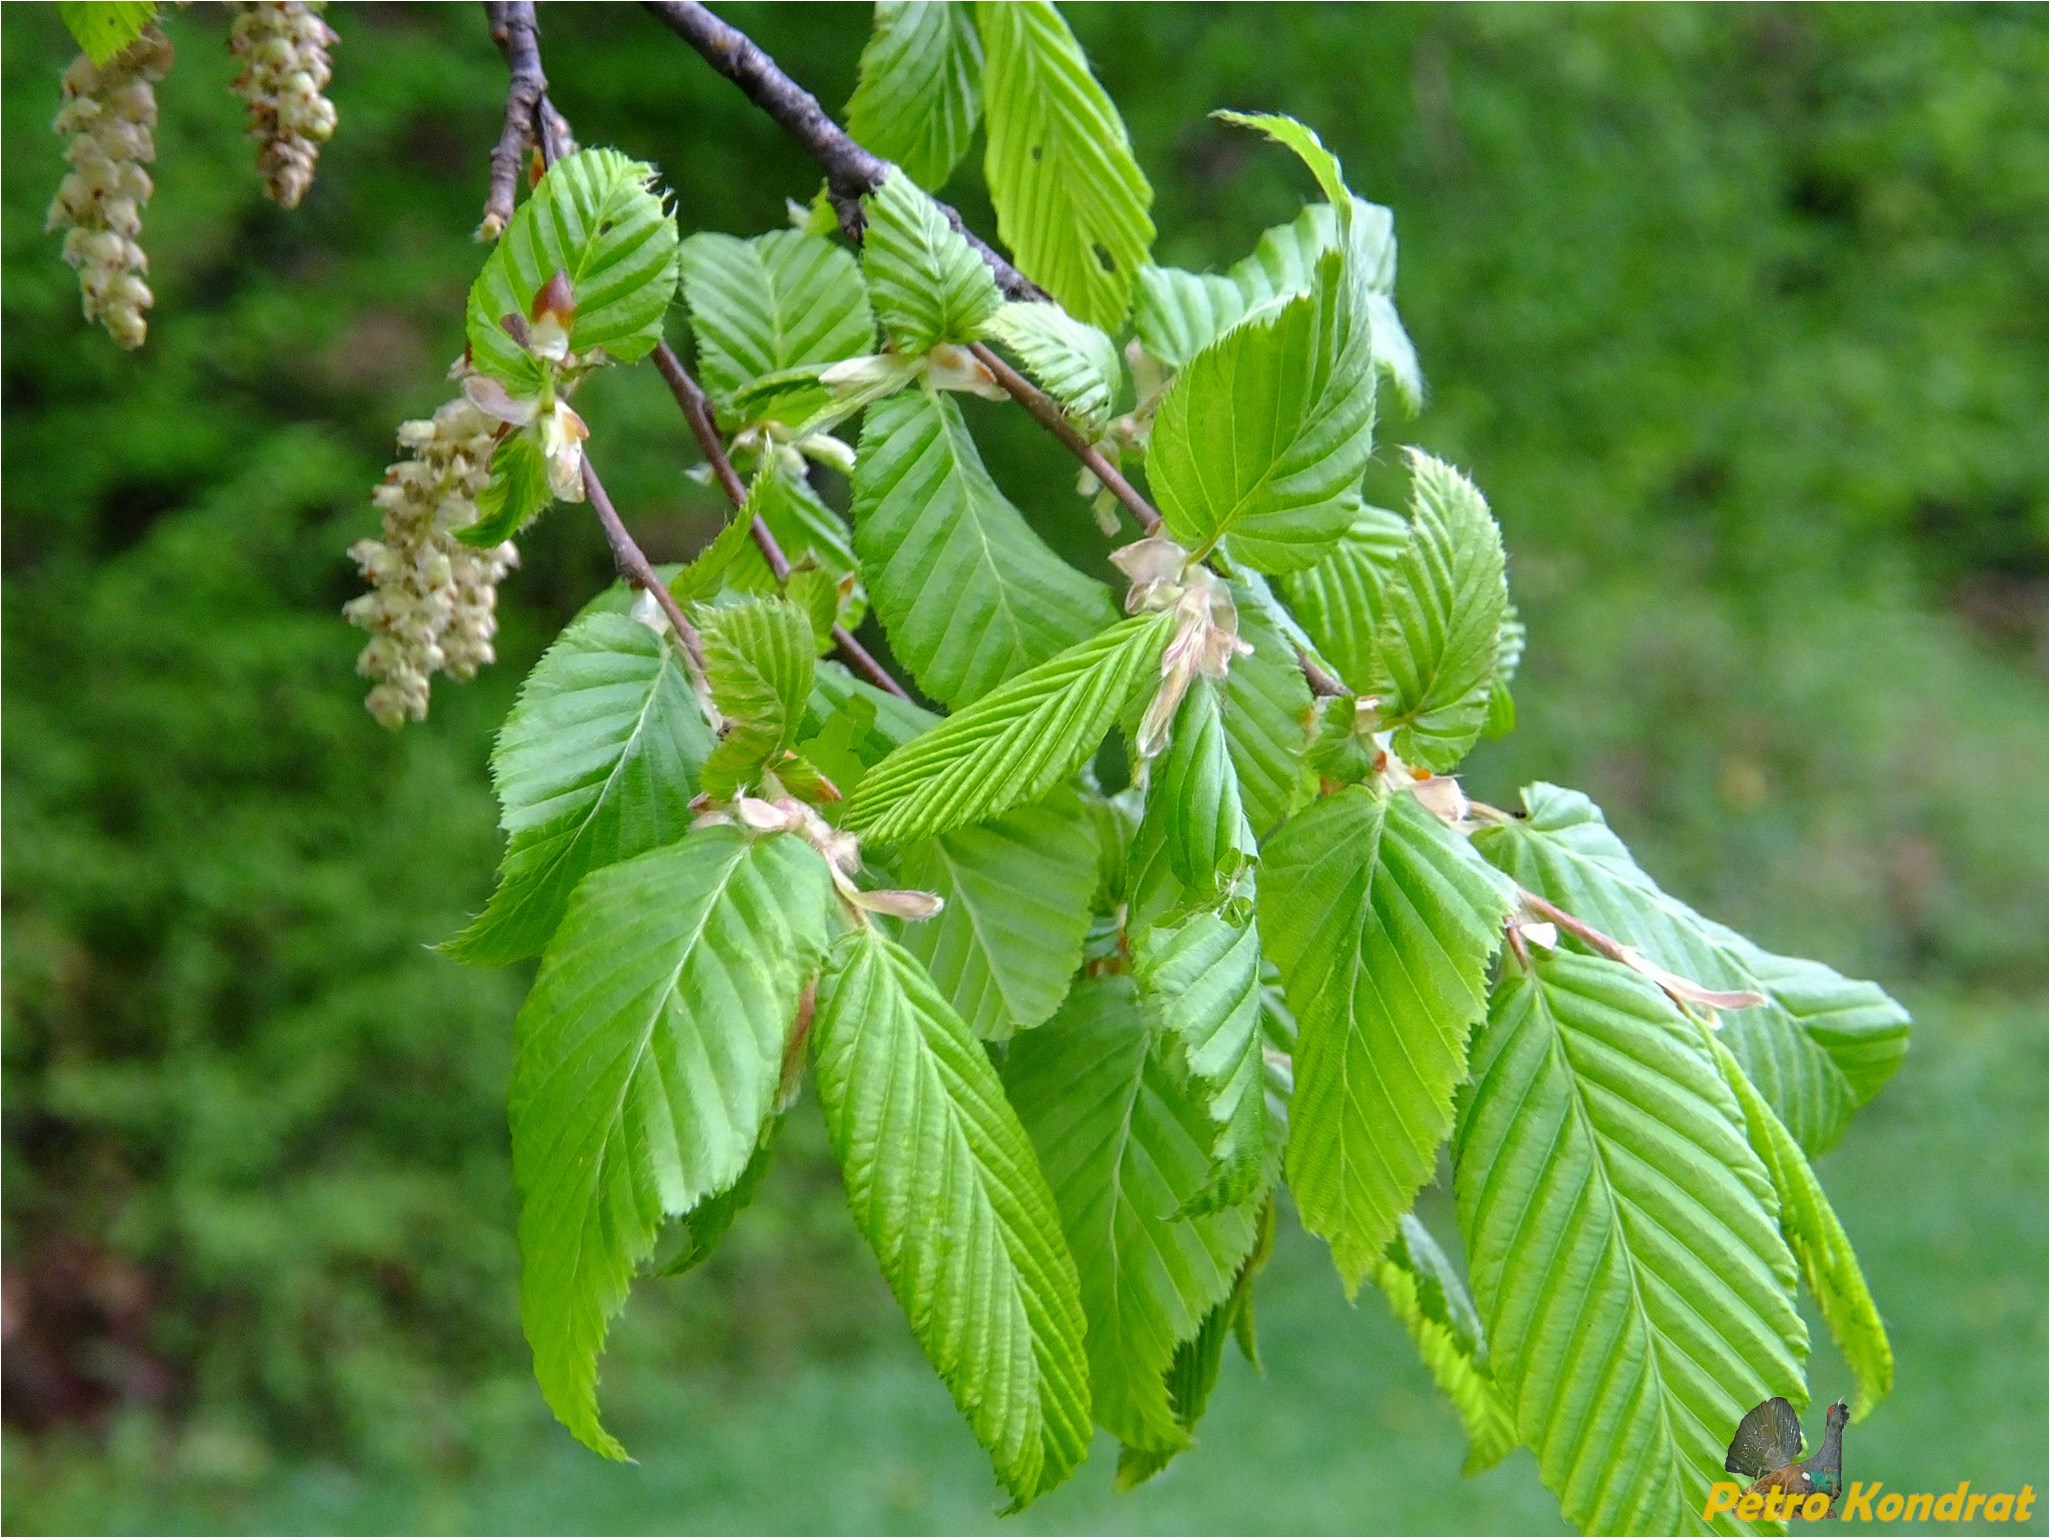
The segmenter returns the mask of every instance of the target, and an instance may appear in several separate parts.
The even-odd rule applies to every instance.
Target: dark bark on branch
[[[704,656],[702,638],[623,523],[586,455],[581,469],[586,494],[609,542],[617,569],[626,581],[651,595],[669,621],[692,662],[699,679],[704,679]]]
[[[500,138],[491,155],[491,179],[483,213],[483,232],[492,239],[504,229],[514,212],[518,181],[526,163],[526,153],[547,87],[538,52],[538,30],[532,3],[503,3],[491,0],[485,6],[492,38],[506,59],[511,76],[506,98],[505,119]]]
[[[792,137],[825,174],[829,195],[846,235],[858,242],[863,228],[859,199],[882,183],[891,164],[863,147],[834,122],[813,95],[795,82],[752,39],[693,0],[643,0],[646,9],[674,31]],[[1043,301],[1048,296],[976,235],[953,207],[936,203],[951,225],[990,267],[1003,294],[1014,300]]]

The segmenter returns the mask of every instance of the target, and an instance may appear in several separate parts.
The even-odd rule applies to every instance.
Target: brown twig
[[[970,351],[990,371],[1000,386],[1075,455],[1080,462],[1129,510],[1146,534],[1158,533],[1163,523],[1162,515],[1080,431],[1057,403],[1034,385],[984,343],[972,343]]]
[[[514,212],[517,187],[547,84],[538,52],[538,29],[532,4],[487,0],[486,11],[492,37],[507,61],[510,74],[503,129],[491,155],[491,178],[483,215],[483,229],[494,237],[505,229]]]
[[[704,656],[702,639],[676,599],[624,525],[589,460],[587,452],[581,469],[585,492],[610,545],[616,566],[624,580],[650,594],[672,625],[701,682],[704,677]]]
[[[522,136],[511,152],[513,170],[505,175],[505,218],[510,219],[519,156],[528,128],[536,134],[545,165],[553,165],[570,133],[567,122],[549,101],[539,52],[538,29],[531,0],[486,0],[492,35],[508,63],[507,133],[493,154],[492,209],[500,191],[501,159],[519,113],[524,113]],[[655,360],[725,494],[737,510],[745,509],[748,495],[721,442],[708,398],[665,341],[656,347]],[[702,674],[702,641],[627,530],[585,460],[586,485],[623,577],[655,594]],[[909,699],[908,692],[847,628],[836,624],[831,632],[836,647],[853,668],[890,694]],[[783,581],[793,568],[766,523],[758,516],[752,519],[750,533],[776,580]]]
[[[859,240],[863,224],[859,199],[881,185],[892,164],[866,149],[832,121],[815,96],[791,79],[774,60],[745,34],[693,0],[643,0],[646,9],[676,33],[794,139],[825,174],[830,199],[849,239]],[[1044,300],[1048,295],[980,239],[950,205],[938,203],[939,210],[992,270],[1002,293],[1017,300]]]
[[[1739,1010],[1761,1006],[1769,1002],[1765,995],[1751,990],[1716,990],[1662,967],[1631,946],[1591,926],[1544,897],[1519,885],[1517,889],[1520,902],[1527,910],[1582,942],[1591,950],[1648,978],[1684,1009],[1689,1004],[1700,1004],[1713,1009]]]

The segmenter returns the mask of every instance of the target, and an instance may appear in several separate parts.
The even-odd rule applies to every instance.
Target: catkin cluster
[[[66,232],[62,255],[78,271],[85,317],[103,324],[117,343],[127,349],[142,346],[148,329],[144,314],[154,300],[144,276],[149,262],[139,242],[142,210],[155,190],[146,166],[154,161],[157,111],[154,83],[166,74],[173,60],[172,44],[153,24],[130,47],[101,67],[82,54],[68,67],[62,81],[62,104],[52,129],[70,140],[65,156],[71,167],[49,209],[45,227]]]
[[[344,606],[345,618],[373,635],[358,659],[358,672],[377,681],[364,702],[374,717],[391,729],[426,716],[431,675],[438,670],[464,681],[492,659],[497,584],[519,561],[511,542],[483,551],[460,543],[452,533],[476,520],[475,498],[488,480],[495,424],[460,396],[441,407],[431,419],[405,422],[396,436],[405,456],[391,466],[372,499],[383,512],[382,540],[362,540],[349,550],[373,589]]]
[[[236,4],[229,48],[245,66],[234,87],[248,105],[249,135],[260,142],[259,163],[269,196],[284,208],[296,207],[313,180],[320,144],[331,136],[336,126],[336,108],[322,93],[332,76],[328,52],[338,39],[319,14],[321,6],[294,0],[266,0]]]

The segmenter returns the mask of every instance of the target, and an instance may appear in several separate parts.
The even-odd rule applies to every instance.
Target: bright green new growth
[[[1099,1425],[1118,1439],[1121,1488],[1195,1447],[1229,1336],[1254,1357],[1254,1291],[1283,1210],[1325,1241],[1347,1294],[1372,1280],[1464,1429],[1471,1473],[1526,1445],[1570,1521],[1592,1532],[1690,1529],[1742,1411],[1774,1393],[1804,1403],[1802,1281],[1857,1374],[1860,1417],[1890,1390],[1892,1349],[1854,1253],[1810,1165],[1900,1064],[1908,1019],[1876,986],[1763,950],[1659,890],[1580,794],[1537,784],[1521,817],[1468,802],[1451,777],[1478,742],[1514,726],[1509,687],[1524,647],[1494,515],[1463,471],[1412,448],[1402,513],[1366,501],[1381,381],[1417,411],[1423,382],[1394,306],[1394,216],[1355,195],[1318,135],[1284,116],[1220,113],[1294,151],[1323,195],[1221,275],[1152,266],[1150,191],[1115,111],[1058,13],[1040,4],[881,4],[849,114],[857,135],[899,167],[863,181],[859,253],[819,218],[751,238],[679,229],[646,166],[608,149],[563,158],[515,214],[470,294],[471,400],[502,423],[471,539],[496,542],[589,469],[561,395],[588,368],[649,353],[676,298],[746,504],[655,596],[606,595],[559,636],[528,679],[492,759],[508,842],[491,903],[446,949],[468,961],[542,960],[519,1024],[511,1112],[527,1333],[548,1404],[588,1446],[625,1456],[598,1420],[597,1354],[637,1272],[688,1273],[742,1220],[810,1071],[858,1228],[1016,1510],[1072,1474]],[[983,462],[960,392],[1023,396],[1089,463],[1098,519],[1139,518],[1092,547],[1085,503],[1014,505]],[[982,125],[998,232],[1018,270],[985,259],[934,197]],[[1439,1247],[1413,1210],[1449,1147],[1464,1255]],[[844,633],[871,610],[888,645],[887,676]],[[1045,394],[998,380],[991,343]]]

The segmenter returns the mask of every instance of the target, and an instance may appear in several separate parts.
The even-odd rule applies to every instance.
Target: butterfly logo
[[[1842,1494],[1842,1436],[1849,1419],[1848,1405],[1841,1399],[1827,1407],[1822,1448],[1806,1460],[1800,1460],[1803,1439],[1799,1417],[1786,1398],[1775,1397],[1758,1404],[1744,1416],[1728,1449],[1724,1469],[1752,1481],[1744,1494],[1782,1492],[1799,1498],[1819,1493],[1829,1496],[1831,1515]]]

